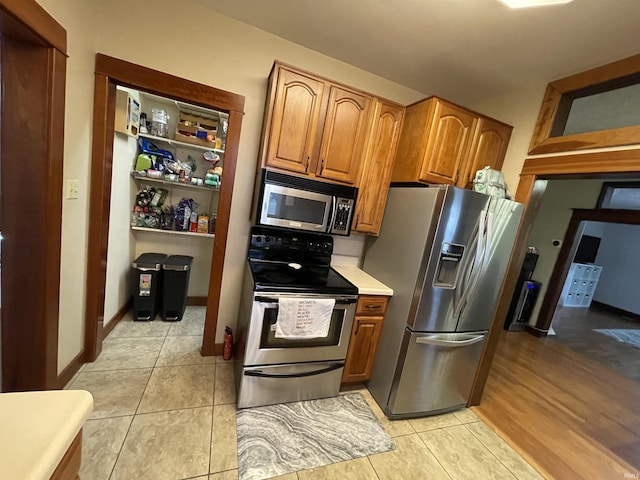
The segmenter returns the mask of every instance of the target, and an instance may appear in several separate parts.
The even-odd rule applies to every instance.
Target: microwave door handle
[[[336,196],[332,196],[331,199],[331,213],[330,218],[328,222],[327,228],[327,232],[331,232],[334,226],[337,210],[337,200]]]

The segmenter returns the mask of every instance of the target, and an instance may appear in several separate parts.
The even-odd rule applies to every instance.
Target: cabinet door
[[[372,125],[368,138],[367,150],[358,186],[359,189],[353,228],[355,231],[378,235],[382,221],[392,172],[401,129],[404,112],[404,108],[397,105],[376,100]]]
[[[310,76],[280,67],[277,76],[276,88],[273,104],[269,107],[272,111],[272,115],[269,138],[269,143],[266,156],[265,165],[305,174],[309,173],[311,158],[317,133],[321,102],[325,83]]]
[[[323,130],[316,175],[330,180],[334,180],[350,184],[355,184],[358,178],[366,141],[368,126],[370,119],[370,108],[372,101],[371,97],[341,87],[333,84],[330,89],[326,115]]]
[[[490,166],[493,169],[500,170],[502,166],[512,131],[512,127],[496,121],[486,118],[480,118],[474,137],[471,148],[469,157],[467,171],[459,180],[456,185],[463,188],[470,188],[475,177],[476,172],[486,166]]]
[[[430,129],[425,150],[425,156],[420,174],[420,180],[425,182],[456,185],[460,175],[465,173],[465,163],[471,143],[473,130],[477,119],[473,113],[451,104],[438,100]]]
[[[370,378],[376,354],[384,318],[382,317],[376,317],[356,316],[355,319],[344,369],[342,383],[361,382],[365,381]]]

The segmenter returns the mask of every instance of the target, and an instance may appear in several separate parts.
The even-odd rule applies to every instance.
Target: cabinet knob
[[[310,160],[310,155],[307,155],[306,159],[305,172],[306,173],[308,173],[309,166]]]
[[[358,227],[359,223],[360,214],[359,213],[356,217],[356,228]]]
[[[322,158],[321,161],[320,171],[319,174],[322,174],[324,167],[324,158]]]
[[[355,336],[357,336],[359,329],[360,325],[360,321],[356,319],[356,329],[354,335]]]
[[[365,305],[365,308],[368,309],[380,309],[381,307],[381,305],[380,305],[368,304],[370,305]]]

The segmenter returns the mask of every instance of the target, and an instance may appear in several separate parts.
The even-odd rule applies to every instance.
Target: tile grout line
[[[501,461],[500,457],[484,442],[482,440],[479,436],[475,434],[472,430],[468,428],[467,424],[464,424],[466,430],[470,432],[473,437],[477,439],[480,444],[493,456],[497,459],[500,464],[504,466],[507,471],[517,480],[518,477],[516,473],[511,470],[505,463]],[[504,440],[500,439],[505,443]],[[527,461],[527,465],[529,465]]]
[[[382,480],[379,475],[375,467],[371,461],[370,456],[368,456],[366,457],[373,470],[375,475],[378,480]]]
[[[440,466],[444,472],[449,478],[453,480],[453,477],[450,473],[445,467],[432,450],[427,443],[420,435],[420,433],[415,434],[419,437],[418,438],[431,454],[436,461]],[[444,427],[437,429],[432,429],[435,430],[439,430],[448,427]],[[421,433],[425,433],[429,431],[424,431],[426,432],[421,432]],[[459,425],[455,425],[453,426],[457,426]]]
[[[213,432],[214,428],[215,406],[215,394],[217,370],[216,364],[214,362],[214,376],[212,396],[212,412],[211,427],[211,431],[209,445],[209,456],[207,469],[208,471],[207,475],[210,476],[211,474],[211,465],[213,453]]]

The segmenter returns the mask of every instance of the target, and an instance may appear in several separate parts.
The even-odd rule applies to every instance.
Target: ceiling
[[[578,0],[562,5],[513,10],[495,0],[247,0],[198,0],[213,9],[293,42],[378,75],[428,95],[435,94],[458,101],[473,101],[492,97],[531,86],[545,85],[550,81],[640,52],[640,0]]]

